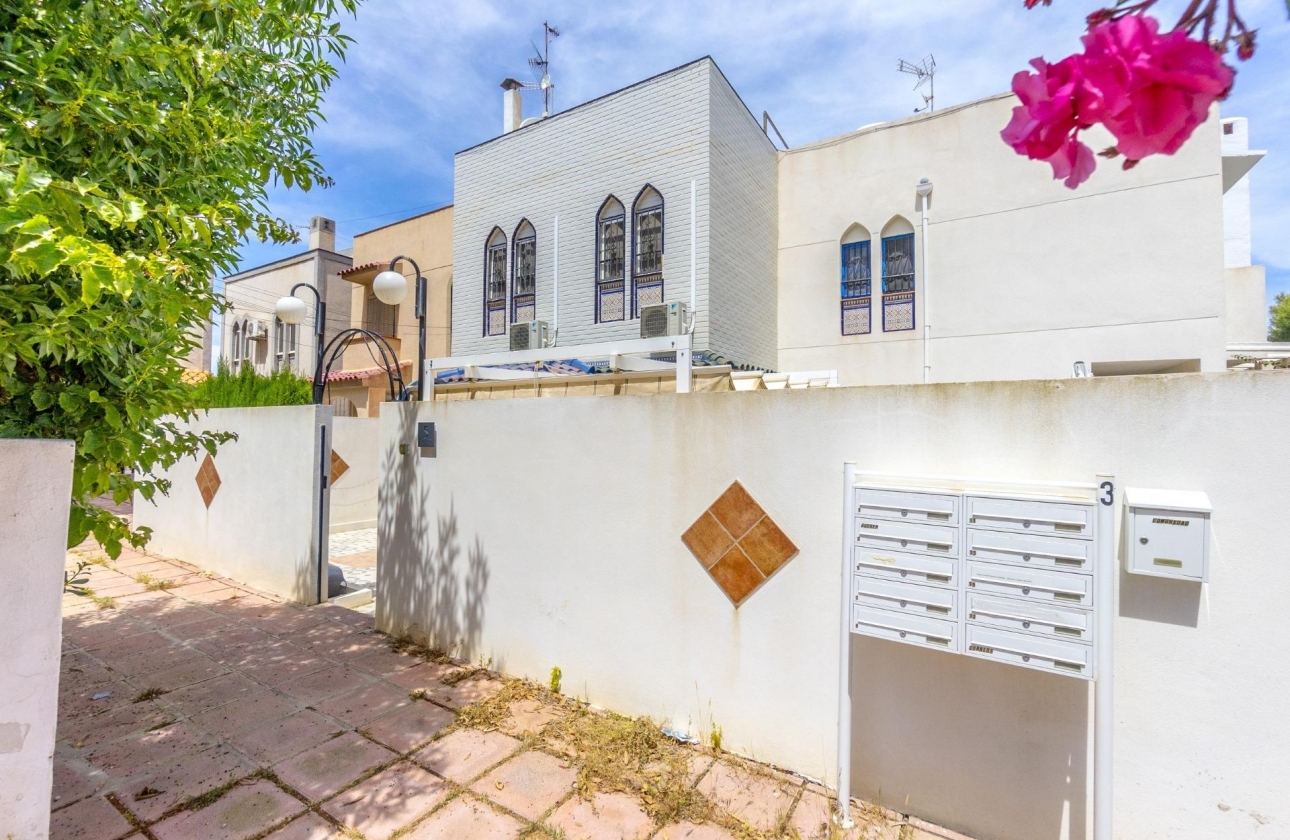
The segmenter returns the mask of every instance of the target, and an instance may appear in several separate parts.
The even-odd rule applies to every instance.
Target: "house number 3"
[[[1105,496],[1099,499],[1102,505],[1110,506],[1114,504],[1114,486],[1112,482],[1107,481],[1100,484],[1099,488],[1105,492]]]

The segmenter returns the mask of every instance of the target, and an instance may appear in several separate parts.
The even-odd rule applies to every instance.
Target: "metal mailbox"
[[[1212,507],[1206,494],[1198,491],[1180,491],[1128,488],[1125,493],[1126,509],[1126,571],[1135,574],[1179,579],[1205,583],[1209,580],[1210,519]]]

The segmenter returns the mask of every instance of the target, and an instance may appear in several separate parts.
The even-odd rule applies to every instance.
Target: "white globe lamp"
[[[306,303],[298,297],[292,296],[280,297],[275,306],[275,314],[283,323],[294,325],[302,323],[306,314]]]
[[[381,302],[390,305],[398,305],[406,298],[408,291],[408,283],[406,278],[400,273],[390,270],[385,270],[376,275],[372,284],[372,288],[375,295]]]

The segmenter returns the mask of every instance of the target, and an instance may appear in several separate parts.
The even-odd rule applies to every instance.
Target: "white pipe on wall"
[[[559,244],[558,215],[553,219],[553,303],[551,343],[553,347],[558,339],[558,306],[559,302],[558,291],[558,259]]]
[[[692,319],[697,319],[697,258],[696,254],[697,244],[697,191],[696,180],[692,179],[691,183],[690,198],[691,211],[690,218],[690,314]]]
[[[928,178],[922,178],[916,188],[921,200],[922,273],[923,325],[923,350],[924,360],[923,383],[931,383],[930,342],[931,338],[930,313],[930,277],[929,208],[932,185]]]

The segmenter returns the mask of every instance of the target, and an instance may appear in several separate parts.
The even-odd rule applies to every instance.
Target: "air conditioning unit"
[[[245,338],[252,340],[263,340],[267,338],[267,328],[265,322],[258,320],[247,320],[245,327]]]
[[[509,347],[510,351],[525,350],[535,350],[545,348],[548,342],[548,326],[545,321],[536,320],[527,322],[513,324],[510,328],[509,335]]]
[[[652,338],[681,335],[685,333],[689,325],[689,312],[686,303],[674,301],[666,303],[642,306],[640,318],[640,338]]]

